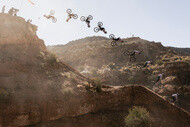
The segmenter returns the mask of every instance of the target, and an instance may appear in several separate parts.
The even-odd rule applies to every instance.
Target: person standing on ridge
[[[9,14],[13,16],[13,14],[14,8],[12,7],[8,12]]]
[[[5,4],[2,9],[2,13],[5,13]]]

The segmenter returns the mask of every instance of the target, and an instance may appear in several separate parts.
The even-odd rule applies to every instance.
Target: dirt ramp
[[[180,108],[179,108],[165,100],[160,96],[148,89],[142,86],[138,85],[131,85],[133,86],[116,87],[104,88],[102,92],[97,94],[93,93],[87,93],[87,102],[86,107],[92,107],[89,113],[78,116],[72,117],[63,118],[58,120],[46,123],[37,124],[35,127],[40,127],[45,126],[49,127],[54,126],[60,127],[64,126],[73,127],[95,127],[99,126],[104,127],[125,127],[124,118],[128,115],[128,111],[130,107],[136,106],[140,106],[146,108],[150,112],[151,122],[152,127],[178,127],[180,126],[185,127],[189,127],[190,123],[190,114],[186,111]]]

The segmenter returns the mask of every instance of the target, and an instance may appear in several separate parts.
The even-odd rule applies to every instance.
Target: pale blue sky
[[[38,32],[37,33],[40,38],[44,40],[46,45],[64,44],[70,41],[88,36],[100,35],[108,37],[108,35],[112,33],[123,38],[129,37],[131,33],[144,39],[152,41],[162,42],[163,45],[168,46],[186,47],[190,47],[190,0],[32,0],[35,4],[34,6],[29,3],[28,0],[0,0],[0,7],[6,4],[6,10],[13,6],[17,8],[21,9],[19,15],[25,18],[26,20],[30,18],[33,19],[33,23],[39,26]],[[104,25],[108,32],[107,36],[101,32],[97,34],[93,32],[93,29],[96,25],[98,21],[102,21]],[[72,20],[68,23],[65,21],[67,17],[66,10],[67,8],[71,8],[73,12],[78,14],[80,17],[76,20]],[[43,14],[48,14],[51,9],[56,11],[55,15],[58,20],[59,21],[55,24],[48,20],[43,17]],[[92,28],[88,29],[85,23],[81,22],[79,18],[83,16],[93,15],[94,19],[91,24]]]

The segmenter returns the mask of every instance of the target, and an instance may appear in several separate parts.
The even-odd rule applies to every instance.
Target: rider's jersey
[[[172,94],[172,97],[175,97],[176,101],[178,98],[178,94]]]
[[[140,51],[135,50],[134,52],[136,53],[140,53]]]
[[[86,22],[90,22],[90,20],[87,16],[86,21]]]
[[[152,62],[150,61],[146,61],[146,64],[150,64]]]
[[[119,41],[120,39],[120,37],[116,38],[113,38],[114,41]]]
[[[106,28],[104,28],[99,25],[98,26],[100,30],[104,30]]]
[[[159,74],[158,76],[158,78],[159,76],[161,81],[163,77],[163,74]]]
[[[75,15],[73,14],[69,14],[68,17],[71,18]]]
[[[43,16],[47,18],[48,19],[53,18],[55,17],[50,15],[46,16],[47,15]]]

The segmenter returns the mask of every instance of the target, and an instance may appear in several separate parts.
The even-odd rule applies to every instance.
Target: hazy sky
[[[40,38],[44,40],[46,45],[64,44],[70,41],[88,36],[100,35],[108,37],[112,33],[123,38],[129,37],[131,33],[144,39],[152,41],[162,42],[163,45],[168,46],[186,47],[190,47],[190,0],[30,0],[36,4],[34,5],[30,4],[27,0],[0,0],[0,7],[6,4],[6,11],[12,7],[20,9],[19,16],[23,17],[27,20],[28,19],[33,19],[33,24],[39,26],[37,34]],[[107,36],[101,32],[95,34],[93,30],[98,21],[102,21],[104,25],[108,32]],[[73,12],[79,15],[79,18],[76,20],[72,19],[70,22],[66,23],[67,14],[65,9],[70,8],[74,11]],[[80,17],[83,16],[93,15],[94,19],[92,21],[91,28],[87,28],[87,25],[83,22],[80,21]],[[43,16],[45,14],[49,14],[50,10],[56,10],[55,17],[59,20],[55,24],[50,20],[45,19]]]

